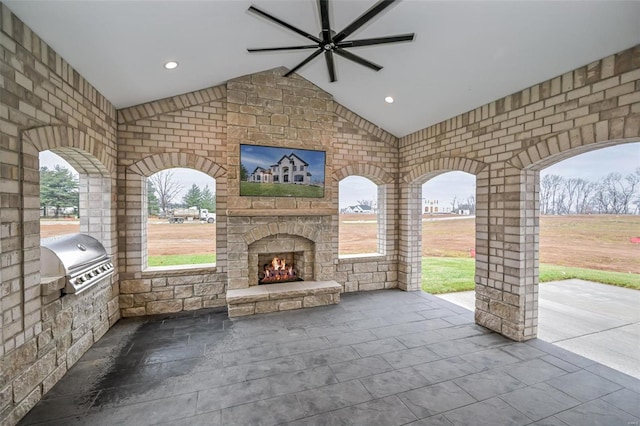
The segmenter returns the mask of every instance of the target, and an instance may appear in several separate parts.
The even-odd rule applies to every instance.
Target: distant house
[[[353,205],[355,206],[350,206],[344,209],[345,214],[346,213],[374,213],[374,211],[371,206],[363,205]]]
[[[440,205],[439,200],[431,200],[423,199],[423,204],[424,210],[423,208],[424,213],[432,214],[433,213],[452,213],[452,207],[448,205]]]
[[[276,164],[272,165],[268,168],[258,167],[248,176],[248,181],[258,183],[289,183],[307,185],[311,184],[311,174],[308,170],[310,165],[293,153],[282,157]]]

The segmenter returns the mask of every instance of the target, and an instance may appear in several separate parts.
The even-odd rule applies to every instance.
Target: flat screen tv
[[[240,180],[240,196],[294,197],[323,198],[325,181],[325,151],[286,148],[240,144],[240,161],[241,165]]]

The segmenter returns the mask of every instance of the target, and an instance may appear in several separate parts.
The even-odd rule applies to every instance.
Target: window
[[[44,238],[80,232],[80,220],[79,173],[66,161],[61,157],[50,151],[44,151],[39,154],[40,164],[40,236]]]
[[[294,178],[294,182],[300,182],[300,183],[304,182],[304,176],[302,175],[295,175]]]
[[[147,178],[147,266],[152,267],[203,264],[213,264],[216,260],[216,184],[215,179],[194,169],[172,168],[157,173]],[[258,181],[260,176],[256,175]]]
[[[381,213],[378,209],[378,194],[380,187],[370,180],[360,176],[350,176],[339,182],[339,206],[340,210],[339,223],[339,255],[362,255],[382,252],[384,248],[380,246],[380,225],[381,221],[379,216]]]
[[[422,289],[427,292],[458,291],[468,285],[472,289],[474,285],[475,258],[475,209],[476,177],[466,172],[456,171],[441,174],[430,179],[422,185],[421,221],[422,271],[427,272],[422,274]]]

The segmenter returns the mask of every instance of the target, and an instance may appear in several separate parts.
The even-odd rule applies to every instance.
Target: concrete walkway
[[[574,279],[561,281],[544,283],[539,286],[539,315],[538,338],[553,343],[558,346],[640,379],[640,291]],[[474,291],[439,295],[439,297],[470,310],[474,309]]]

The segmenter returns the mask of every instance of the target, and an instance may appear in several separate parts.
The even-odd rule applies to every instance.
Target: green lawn
[[[167,266],[186,265],[207,264],[216,263],[216,254],[186,254],[184,255],[173,255],[151,256],[148,257],[148,267]]]
[[[422,289],[426,292],[434,294],[474,290],[475,258],[428,257],[423,257],[422,268]],[[612,272],[544,264],[540,264],[540,282],[556,281],[566,279],[574,278],[640,290],[640,274]]]
[[[324,187],[320,186],[301,185],[291,184],[254,183],[252,182],[240,182],[240,195],[247,196],[276,196],[301,197],[320,198],[324,197]]]

